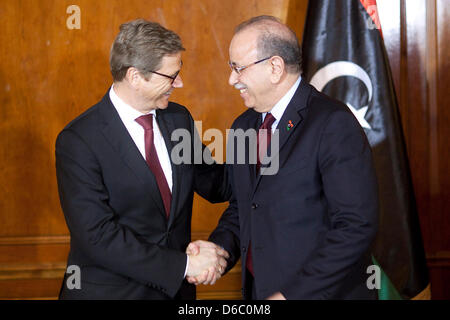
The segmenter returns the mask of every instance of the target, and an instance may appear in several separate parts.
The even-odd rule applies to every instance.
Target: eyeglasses
[[[180,71],[181,70],[177,71],[174,75],[175,76],[170,76],[165,74],[154,71],[149,71],[149,72],[162,76],[166,77],[170,79],[171,79],[171,84],[173,84],[173,83],[177,77]]]
[[[251,66],[260,63],[269,59],[273,57],[271,56],[266,58],[265,58],[249,64],[245,66],[236,66],[236,64],[230,61],[229,60],[229,65],[232,71],[234,71],[238,74],[240,75],[242,71]]]

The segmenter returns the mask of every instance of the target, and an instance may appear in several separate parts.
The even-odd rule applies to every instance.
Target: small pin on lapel
[[[287,132],[288,131],[294,126],[291,120],[289,120],[287,126],[286,130],[287,128]]]

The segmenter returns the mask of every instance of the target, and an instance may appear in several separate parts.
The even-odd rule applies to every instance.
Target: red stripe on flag
[[[376,27],[380,32],[380,33],[382,37],[382,33],[381,26],[378,14],[377,5],[376,0],[360,0],[361,3],[364,7],[371,18]]]

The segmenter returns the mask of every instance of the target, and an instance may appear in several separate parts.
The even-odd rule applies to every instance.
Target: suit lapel
[[[290,138],[296,131],[301,130],[303,118],[302,114],[307,107],[308,100],[311,90],[311,86],[302,79],[299,86],[290,102],[289,103],[278,124],[277,127],[279,139],[278,148],[275,145],[273,149],[271,144],[271,159],[278,157],[278,165],[281,166],[283,159],[279,159],[280,152]],[[261,179],[264,174],[259,174],[256,179],[256,182],[254,186],[253,195],[259,184]],[[261,173],[264,173],[265,169],[261,167]],[[269,163],[267,167],[270,167],[272,163]]]
[[[165,216],[165,212],[161,196],[159,192],[155,192],[155,190],[159,190],[154,176],[132,139],[109,98],[109,92],[104,97],[100,106],[100,110],[102,126],[102,131],[106,140],[111,144],[114,149],[130,169],[134,172],[136,176],[150,192],[149,193],[151,197],[159,209],[158,211]]]
[[[157,109],[156,114],[157,114],[156,119],[157,122],[165,142],[166,147],[170,158],[171,159],[171,155],[174,143],[171,139],[171,133],[177,128],[174,122],[174,118],[165,112]],[[178,212],[177,207],[180,189],[180,167],[174,164],[170,159],[172,171],[172,194],[171,207],[168,224],[169,228],[172,223],[176,212]]]
[[[259,127],[261,126],[262,122],[262,118],[260,113],[256,112],[253,113],[248,122],[248,127],[244,130],[252,129],[256,130],[256,134],[258,134]],[[256,169],[256,164],[254,164],[250,163],[250,157],[248,153],[247,155],[247,156],[249,160],[249,170],[251,186],[254,186],[257,174]],[[247,153],[251,152],[249,151],[252,150],[250,145],[247,145],[245,149]],[[256,140],[255,143],[256,145]]]

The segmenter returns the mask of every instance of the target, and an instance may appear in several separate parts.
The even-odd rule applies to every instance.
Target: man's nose
[[[173,87],[176,88],[182,88],[183,86],[183,82],[181,76],[180,77],[179,73],[172,84]]]
[[[238,81],[239,75],[236,71],[232,70],[229,77],[229,85],[234,86]]]

